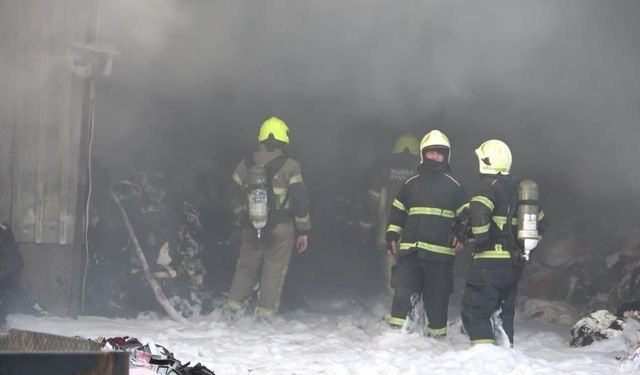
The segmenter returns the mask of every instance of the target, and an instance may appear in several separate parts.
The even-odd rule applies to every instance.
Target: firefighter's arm
[[[470,227],[469,201],[466,192],[461,187],[456,191],[455,202],[455,207],[456,207],[454,223],[452,230],[453,234],[453,242],[452,244],[456,250],[460,250],[463,248],[469,237]]]
[[[385,237],[387,244],[387,253],[392,256],[396,256],[399,241],[405,224],[407,219],[408,211],[408,205],[407,207],[405,196],[405,184],[392,204],[389,220],[389,225]]]
[[[289,196],[291,200],[292,210],[294,216],[296,232],[300,235],[306,235],[311,228],[311,221],[309,208],[309,204],[300,167],[298,163],[295,163],[288,177],[287,187]],[[299,252],[301,252],[299,247]]]
[[[489,231],[492,214],[495,208],[494,201],[494,197],[489,192],[482,192],[472,197],[469,204],[469,213],[471,221],[471,230],[475,240],[475,246],[480,249],[483,245],[489,241]]]
[[[387,242],[391,241],[396,242],[399,240],[406,222],[408,213],[408,208],[406,196],[406,185],[404,185],[398,195],[393,201],[389,217],[389,225],[386,232],[385,238]]]

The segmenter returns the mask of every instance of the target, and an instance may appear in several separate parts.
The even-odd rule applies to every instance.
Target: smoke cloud
[[[637,207],[638,181],[636,141],[640,132],[638,103],[640,98],[638,3],[631,1],[602,2],[592,1],[491,1],[479,3],[434,1],[397,4],[381,1],[270,2],[258,5],[247,1],[200,2],[196,1],[131,2],[105,1],[102,25],[104,39],[114,43],[121,52],[113,75],[102,83],[99,108],[101,132],[107,143],[127,138],[130,151],[158,161],[157,153],[181,161],[192,153],[201,156],[239,158],[253,145],[257,126],[269,114],[281,115],[291,126],[293,143],[311,178],[319,184],[330,184],[327,169],[353,168],[343,173],[356,175],[363,166],[386,154],[397,132],[409,130],[420,136],[433,127],[445,130],[453,141],[454,169],[473,183],[476,168],[472,149],[488,138],[504,138],[513,148],[516,174],[541,179],[548,202],[565,208],[603,203]]]
[[[419,137],[432,128],[441,129],[451,138],[453,171],[472,192],[478,173],[473,150],[487,138],[505,139],[514,154],[514,175],[538,180],[550,223],[585,221],[606,239],[615,228],[631,228],[640,210],[640,148],[640,23],[640,2],[633,0],[600,1],[592,0],[490,0],[479,2],[455,0],[404,1],[362,0],[291,1],[101,0],[97,42],[113,44],[119,52],[112,75],[97,81],[95,156],[115,176],[126,176],[130,169],[159,169],[176,180],[175,186],[187,186],[202,165],[210,163],[225,177],[255,144],[259,124],[269,115],[278,115],[290,125],[294,154],[302,163],[315,214],[320,212],[327,195],[353,189],[369,165],[389,154],[396,135],[409,130]]]

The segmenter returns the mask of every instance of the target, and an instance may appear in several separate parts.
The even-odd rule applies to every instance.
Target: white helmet
[[[505,175],[509,174],[512,163],[512,155],[510,149],[503,141],[493,139],[485,142],[478,147],[475,151],[478,158],[480,174],[501,174]]]
[[[451,150],[449,139],[445,134],[438,130],[433,130],[425,134],[420,143],[420,151],[421,164],[424,159],[424,154],[425,150],[434,149],[446,149],[447,162],[450,162],[450,148]]]

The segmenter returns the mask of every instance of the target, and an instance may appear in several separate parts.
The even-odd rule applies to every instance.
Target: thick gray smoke
[[[95,158],[117,179],[135,169],[163,171],[187,190],[194,174],[205,165],[212,164],[226,177],[244,154],[254,146],[259,123],[268,115],[278,115],[290,124],[294,154],[303,164],[313,206],[334,191],[343,192],[355,186],[367,166],[389,154],[395,135],[409,130],[419,137],[432,128],[442,129],[452,140],[453,171],[471,189],[478,179],[474,148],[486,139],[501,138],[511,146],[514,156],[514,175],[539,180],[550,223],[585,221],[606,240],[615,228],[631,228],[640,210],[640,148],[640,2],[633,0],[496,0],[474,1],[448,0],[409,1],[355,0],[293,1],[101,0],[97,28],[98,42],[113,44],[119,52],[112,75],[97,81]],[[0,2],[2,12],[12,9]],[[11,67],[0,66],[5,75]]]
[[[341,184],[327,181],[351,173],[387,152],[397,131],[412,130],[419,136],[431,128],[442,128],[452,137],[455,170],[471,183],[475,178],[474,147],[488,138],[504,138],[513,148],[516,174],[540,179],[549,203],[573,209],[570,214],[584,214],[580,206],[604,208],[617,203],[617,208],[637,209],[639,173],[636,168],[640,94],[638,3],[633,1],[492,1],[476,3],[465,1],[439,1],[396,3],[380,1],[271,2],[258,4],[247,1],[198,2],[194,1],[135,2],[103,1],[101,39],[115,44],[122,54],[117,60],[113,76],[100,84],[98,133],[106,142],[99,149],[108,160],[110,143],[126,139],[129,153],[118,153],[120,159],[139,154],[153,163],[187,162],[190,157],[238,158],[252,145],[259,122],[269,114],[279,115],[291,124],[294,146],[312,178],[318,184]],[[347,157],[353,170],[341,171]]]
[[[213,159],[226,166],[250,149],[259,123],[269,114],[279,115],[291,125],[294,146],[315,184],[334,186],[387,152],[397,132],[409,130],[420,136],[432,128],[440,128],[449,134],[454,146],[453,169],[471,184],[475,177],[474,147],[487,138],[503,138],[513,147],[516,174],[540,179],[549,204],[564,206],[558,213],[585,214],[579,207],[597,206],[599,211],[637,210],[640,192],[636,140],[640,134],[640,35],[638,23],[640,4],[634,0],[600,1],[516,1],[496,0],[477,2],[441,0],[405,2],[401,5],[383,1],[348,1],[294,2],[278,0],[260,4],[242,1],[100,0],[89,10],[98,42],[112,44],[120,51],[112,76],[98,82],[96,145],[97,156],[119,174],[134,161],[141,168],[183,169],[197,160]],[[9,53],[3,53],[0,69],[5,77],[15,76],[17,70]],[[9,1],[0,3],[4,17],[30,9]],[[58,34],[51,21],[44,31],[40,25],[25,25],[20,32]],[[69,17],[58,7],[43,4],[41,11],[56,17]],[[9,33],[3,33],[4,45],[11,45]],[[38,14],[26,18],[35,22]]]

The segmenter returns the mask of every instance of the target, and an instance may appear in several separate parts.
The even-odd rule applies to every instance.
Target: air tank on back
[[[247,196],[249,220],[257,232],[257,237],[261,238],[261,231],[266,225],[268,217],[268,191],[266,167],[256,164],[249,168],[248,175],[249,184],[248,197]]]
[[[525,259],[528,259],[529,252],[536,247],[540,239],[538,231],[539,196],[539,191],[537,183],[532,180],[524,180],[519,183],[518,190],[518,208],[517,212],[518,218],[518,223],[517,238],[523,245]]]

